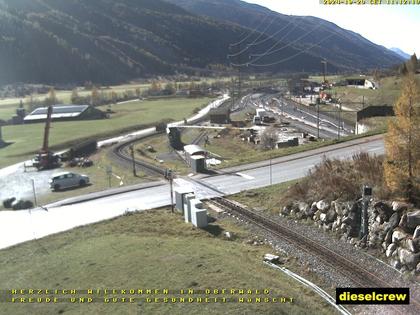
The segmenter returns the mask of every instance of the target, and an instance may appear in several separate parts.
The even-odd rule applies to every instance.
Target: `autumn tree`
[[[53,105],[57,104],[58,102],[58,98],[57,100],[55,89],[53,88],[51,88],[49,92],[47,97],[46,97],[44,102],[46,106]]]
[[[261,134],[261,144],[262,148],[267,150],[269,149],[273,149],[275,148],[278,141],[278,133],[275,127],[267,127]]]
[[[403,80],[403,86],[401,95],[394,106],[395,115],[395,119],[389,121],[388,128],[388,132],[385,139],[386,158],[384,164],[384,170],[385,182],[389,189],[396,194],[404,196],[411,202],[419,202],[420,181],[420,96],[420,85],[413,73],[407,73]]]
[[[91,94],[91,104],[92,106],[96,106],[100,104],[100,97],[98,89],[95,85],[92,89]]]
[[[78,93],[76,88],[72,90],[71,98],[70,99],[72,104],[77,104],[79,102],[80,98],[79,94]]]

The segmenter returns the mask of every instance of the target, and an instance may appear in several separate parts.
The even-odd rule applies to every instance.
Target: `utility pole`
[[[323,80],[326,85],[326,78],[327,66],[327,62],[328,61],[324,60],[320,62],[322,63],[320,64],[323,64]]]
[[[37,206],[37,200],[36,196],[35,183],[34,179],[33,178],[31,179],[33,192],[34,204],[36,208]]]
[[[270,185],[272,185],[272,155],[270,151],[270,161],[269,165],[270,177]]]
[[[320,104],[319,103],[321,102],[317,101],[317,138],[319,141],[320,135],[320,125],[319,118],[320,120],[319,113],[320,115],[319,106]]]
[[[171,169],[167,169],[166,171],[168,181],[169,179],[170,186],[170,190],[171,208],[171,212],[174,213],[174,209],[173,192],[173,173]]]
[[[134,154],[134,145],[131,145],[130,148],[132,161],[133,175],[135,177],[137,176],[136,171],[136,166]]]
[[[108,177],[109,188],[110,186],[111,188],[111,182],[112,170],[112,166],[110,165],[109,164],[106,168],[106,173]]]
[[[340,136],[341,122],[341,113],[342,107],[341,102],[339,102],[339,106],[338,119],[338,140],[340,140]]]

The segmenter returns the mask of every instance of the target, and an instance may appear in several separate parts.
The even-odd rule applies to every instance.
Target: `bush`
[[[3,202],[3,207],[7,209],[13,208],[12,207],[13,202],[17,199],[14,197],[6,199]]]
[[[291,187],[281,202],[288,204],[296,200],[304,200],[308,202],[318,201],[324,199],[332,201],[337,199],[348,200],[354,200],[361,197],[361,189],[363,185],[369,185],[373,187],[375,196],[379,198],[385,198],[389,197],[389,193],[383,182],[383,157],[371,156],[366,153],[357,153],[349,160],[330,159],[324,158],[322,162],[314,167],[309,173],[307,177]]]

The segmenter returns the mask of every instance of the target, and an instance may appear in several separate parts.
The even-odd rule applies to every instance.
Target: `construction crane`
[[[35,158],[33,164],[38,170],[38,171],[42,170],[55,168],[60,166],[60,161],[59,157],[49,150],[49,135],[50,131],[53,108],[51,105],[47,109],[47,114],[45,126],[44,131],[43,145],[41,149]]]

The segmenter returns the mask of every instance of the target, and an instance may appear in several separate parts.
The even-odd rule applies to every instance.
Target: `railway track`
[[[292,244],[296,247],[304,251],[315,255],[326,265],[328,265],[344,276],[352,282],[358,287],[369,287],[374,288],[389,287],[389,281],[381,278],[364,268],[360,265],[350,260],[344,256],[317,242],[304,235],[298,233],[288,227],[265,216],[242,207],[233,202],[221,197],[217,197],[208,201],[228,212],[236,215],[266,231]],[[395,312],[395,314],[420,314],[420,303],[412,298],[410,305],[396,307],[396,306],[389,305]]]
[[[110,153],[112,159],[113,159],[128,166],[129,165],[131,166],[133,162],[131,155],[128,151],[129,147],[135,143],[148,137],[155,135],[154,133],[153,135],[137,138],[127,141],[113,147]],[[165,176],[166,174],[166,168],[162,168],[155,165],[141,160],[135,159],[134,163],[138,166],[144,171],[152,175]]]
[[[206,131],[202,131],[204,132],[200,132],[200,133],[191,143],[191,144],[198,145],[199,145],[202,140],[208,135],[208,132]]]

